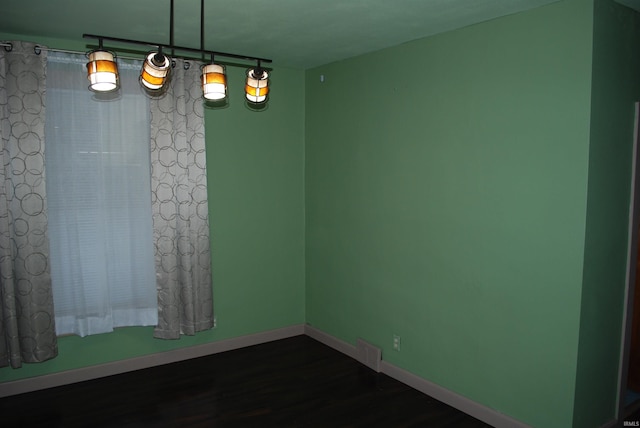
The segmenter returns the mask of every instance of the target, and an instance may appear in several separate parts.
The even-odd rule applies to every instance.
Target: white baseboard
[[[480,420],[497,428],[530,428],[530,426],[497,411],[476,402],[398,367],[387,362],[383,359],[381,363],[381,372],[417,390]],[[305,325],[304,331],[306,335],[346,355],[356,359],[356,347],[309,325]]]
[[[357,359],[357,354],[355,346],[343,341],[320,330],[307,324],[304,327],[304,333],[308,336],[340,352],[354,359]]]
[[[278,329],[219,341],[196,346],[183,348],[139,357],[71,370],[35,377],[0,383],[0,398],[43,389],[119,374],[127,372],[190,359],[232,350],[304,334],[305,328],[303,324]]]
[[[0,383],[0,398],[79,382],[190,359],[260,344],[304,334],[352,358],[357,360],[356,347],[314,327],[302,324],[219,341],[191,347],[184,348],[93,366],[8,382]],[[527,425],[507,416],[400,368],[382,360],[381,365],[381,372],[461,411],[498,428],[531,428]]]

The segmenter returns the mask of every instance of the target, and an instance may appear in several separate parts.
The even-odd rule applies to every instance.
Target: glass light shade
[[[245,86],[245,91],[246,99],[253,103],[263,103],[266,101],[269,90],[268,83],[268,71],[261,69],[249,69],[247,72],[247,76]]]
[[[150,52],[147,56],[143,64],[140,77],[141,84],[148,89],[154,91],[158,91],[162,89],[168,79],[170,68],[171,70],[171,60],[165,55],[154,52]]]
[[[225,71],[223,66],[213,63],[203,67],[202,76],[202,81],[203,97],[208,100],[221,100],[226,98],[226,92],[227,88]]]
[[[109,92],[117,89],[119,84],[118,72],[117,65],[114,59],[114,55],[110,52],[101,50],[96,50],[87,54],[89,61],[86,65],[88,79],[90,82],[89,89],[98,92]]]

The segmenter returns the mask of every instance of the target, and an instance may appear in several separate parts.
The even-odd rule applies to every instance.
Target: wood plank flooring
[[[0,399],[0,419],[2,427],[89,427],[93,428],[172,427],[315,427],[323,428],[346,427],[441,427],[472,428],[489,426],[383,374],[377,374],[354,360],[306,336],[299,336],[259,345],[105,378]]]

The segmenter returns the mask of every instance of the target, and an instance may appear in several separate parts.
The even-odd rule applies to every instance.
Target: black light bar
[[[99,44],[103,41],[110,41],[119,43],[139,45],[173,50],[178,51],[192,52],[192,53],[212,55],[219,57],[219,56],[237,59],[253,61],[258,61],[262,63],[272,63],[271,59],[243,55],[223,52],[186,47],[169,44],[158,43],[128,39],[107,36],[88,34],[83,34],[83,38],[99,40]]]

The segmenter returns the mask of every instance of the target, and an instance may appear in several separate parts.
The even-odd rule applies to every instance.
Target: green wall
[[[306,322],[348,342],[360,337],[382,347],[384,359],[446,388],[530,425],[548,428],[572,426],[578,345],[587,198],[593,13],[591,1],[569,0],[307,71],[306,82]],[[392,334],[401,335],[401,352],[392,351]]]
[[[275,68],[272,76],[273,94],[267,111],[249,112],[242,100],[242,68],[229,67],[231,99],[228,108],[206,110],[216,329],[176,341],[152,340],[152,328],[122,328],[105,335],[60,338],[60,357],[18,370],[0,369],[0,381],[19,379],[195,345],[306,322],[352,344],[359,336],[383,348],[383,359],[497,411],[536,427],[592,427],[614,418],[626,257],[633,101],[640,98],[637,15],[609,0],[564,0],[557,3],[306,71]],[[82,42],[35,39],[51,46],[83,50]],[[401,351],[392,350],[392,335],[401,335]],[[0,34],[0,39],[26,38]]]
[[[243,102],[243,67],[228,67],[230,100],[227,108],[206,110],[205,115],[213,270],[214,306],[218,325],[216,329],[174,341],[166,341],[152,338],[153,328],[119,328],[113,333],[84,337],[68,336],[59,339],[59,357],[41,364],[25,365],[19,370],[0,368],[0,382],[41,375],[139,356],[304,323],[304,151],[304,71],[275,67],[271,81],[273,90],[267,110],[259,112],[250,111]],[[2,40],[32,40],[52,47],[84,50],[84,44],[41,38],[0,34]]]
[[[592,90],[587,217],[578,367],[576,389],[574,427],[599,426],[613,418],[616,402],[625,284],[627,250],[634,116],[634,102],[640,100],[640,23],[637,13],[610,0],[596,0],[594,11],[593,75]]]

